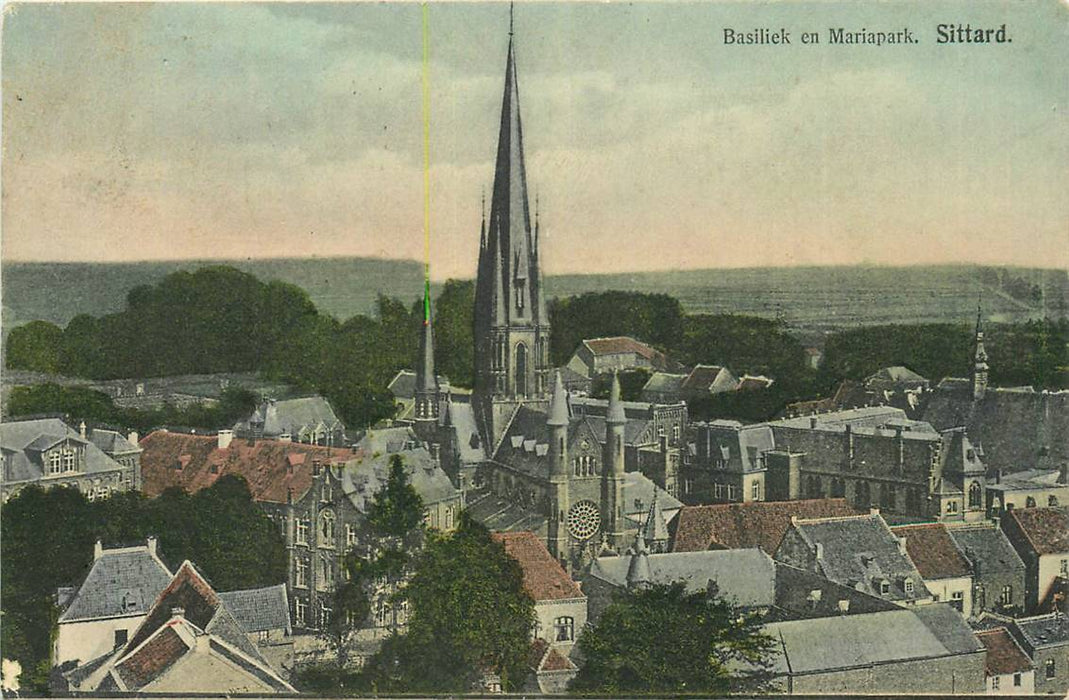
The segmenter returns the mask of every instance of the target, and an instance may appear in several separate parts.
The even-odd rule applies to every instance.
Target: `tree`
[[[10,333],[7,340],[6,365],[9,369],[20,369],[48,373],[57,373],[59,369],[59,356],[63,332],[58,326],[44,321],[32,321],[24,325],[14,328]]]
[[[534,621],[534,603],[524,589],[520,564],[506,554],[502,545],[492,539],[487,529],[462,512],[457,529],[451,534],[432,533],[415,566],[415,574],[405,590],[411,613],[407,633],[388,640],[367,665],[366,676],[368,684],[380,692],[461,693],[473,690],[485,672],[499,675],[504,690],[517,690],[526,677],[531,628]]]
[[[767,692],[774,640],[760,632],[759,621],[754,615],[743,613],[711,592],[687,593],[682,582],[620,592],[594,625],[580,636],[578,643],[584,662],[569,689],[576,691],[613,695],[641,693],[684,693],[713,694]]]
[[[474,282],[468,280],[460,281],[449,279],[445,284],[437,299],[434,318],[435,361],[438,372],[446,376],[454,386],[471,387],[473,383],[474,362],[473,339]]]

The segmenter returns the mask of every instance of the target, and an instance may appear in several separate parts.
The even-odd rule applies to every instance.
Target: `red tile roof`
[[[551,647],[544,639],[538,638],[531,644],[528,660],[529,667],[536,672],[576,670],[575,664],[556,649]]]
[[[891,527],[892,532],[899,537],[905,537],[907,553],[924,579],[929,580],[967,576],[971,574],[969,563],[957,546],[944,525],[939,523]]]
[[[524,587],[535,602],[550,600],[559,600],[585,597],[577,585],[552,556],[540,538],[529,530],[520,532],[494,533],[493,538],[502,543],[507,553],[518,561],[523,571]]]
[[[1069,552],[1069,508],[1019,508],[1007,512],[1006,516],[1013,518],[1030,543],[1034,551],[1039,555]]]
[[[250,445],[247,440],[234,439],[226,449],[219,449],[217,437],[156,431],[140,440],[143,488],[145,494],[153,498],[169,487],[179,487],[190,493],[208,487],[225,474],[236,474],[246,478],[254,500],[284,504],[291,488],[295,501],[306,493],[312,483],[312,461],[317,460],[327,463],[342,462],[354,456],[350,450],[268,440],[259,440]]]
[[[976,638],[987,648],[986,661],[986,675],[1001,675],[1028,671],[1032,669],[1033,665],[1028,657],[1017,644],[1005,628],[1000,627],[995,629],[976,632]]]
[[[135,653],[125,659],[117,665],[116,670],[127,688],[138,689],[156,677],[183,656],[190,649],[178,633],[170,628],[165,628],[157,635]]]
[[[809,500],[758,502],[692,506],[684,506],[677,516],[671,551],[702,551],[710,549],[733,549],[759,547],[770,555],[776,551],[794,516],[806,519],[857,515],[862,512],[849,505],[845,499],[813,499]]]
[[[583,341],[594,355],[606,355],[611,354],[634,353],[647,359],[651,359],[662,355],[657,350],[631,337],[621,336],[615,337],[588,339]]]

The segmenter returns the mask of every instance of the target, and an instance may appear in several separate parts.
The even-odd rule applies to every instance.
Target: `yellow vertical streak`
[[[423,123],[423,183],[425,273],[425,290],[429,288],[430,246],[430,223],[431,219],[430,196],[430,79],[429,8],[427,3],[422,3],[422,91]],[[429,308],[425,308],[425,321],[429,320]]]

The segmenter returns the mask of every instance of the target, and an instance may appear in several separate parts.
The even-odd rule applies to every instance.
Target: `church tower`
[[[425,280],[423,307],[423,320],[420,339],[419,356],[416,367],[416,379],[414,417],[415,423],[436,423],[439,416],[439,388],[434,363],[433,328],[431,310],[430,285],[429,280]]]
[[[625,468],[624,453],[624,431],[627,422],[621,396],[621,390],[617,374],[614,371],[606,415],[606,433],[604,447],[602,475],[602,499],[603,519],[607,546],[618,552],[622,551],[624,544],[625,517],[623,511],[623,495]]]
[[[532,227],[527,188],[511,16],[498,146],[489,218],[483,222],[476,281],[474,322],[475,399],[478,403],[486,438],[496,441],[510,412],[520,403],[539,401],[544,408],[549,388],[549,323],[540,268],[538,224]]]
[[[988,384],[988,359],[984,344],[984,335],[982,323],[982,307],[978,300],[978,306],[974,346],[973,368],[971,378],[971,383],[974,401],[978,401],[983,398]]]

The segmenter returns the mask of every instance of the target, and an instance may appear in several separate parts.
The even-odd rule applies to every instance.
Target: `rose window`
[[[579,540],[587,540],[598,532],[601,521],[600,509],[594,502],[587,500],[573,504],[568,513],[568,530],[573,537]]]

